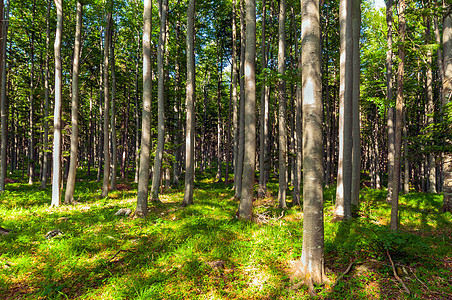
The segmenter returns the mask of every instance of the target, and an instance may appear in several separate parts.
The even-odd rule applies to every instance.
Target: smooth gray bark
[[[55,92],[54,115],[54,130],[53,153],[53,165],[52,188],[52,197],[51,206],[58,207],[61,203],[61,129],[62,83],[62,72],[61,49],[63,26],[63,0],[55,0],[55,5],[57,13],[57,20],[54,46],[55,64]]]
[[[393,65],[392,35],[393,17],[393,0],[388,0],[386,3],[386,18],[388,30],[387,35],[387,45],[388,47],[386,59],[386,67],[387,71],[386,75],[387,85],[387,95],[388,113],[387,117],[388,139],[387,143],[388,151],[388,164],[387,168],[388,172],[388,183],[387,187],[388,191],[386,200],[389,202],[391,201],[393,192],[393,182],[394,156],[395,149],[394,142],[394,121],[395,121],[394,117],[393,96],[393,77],[392,73]]]
[[[237,62],[237,39],[236,16],[236,0],[233,0],[232,15],[232,65],[231,69],[232,81],[232,96],[233,114],[232,118],[233,136],[233,159],[234,189],[236,186],[236,177],[237,171],[238,149],[239,140],[238,125],[238,108],[237,85],[237,77],[238,73]]]
[[[8,137],[7,133],[8,129],[7,123],[6,94],[7,84],[6,86],[7,76],[6,66],[7,60],[6,46],[7,42],[7,35],[9,23],[9,10],[10,4],[7,0],[6,7],[6,13],[4,13],[5,10],[3,6],[1,11],[2,21],[2,29],[1,27],[2,32],[1,37],[2,37],[1,50],[1,79],[0,102],[1,128],[1,137],[0,160],[0,192],[5,192],[5,186],[7,167],[7,149]]]
[[[161,178],[163,157],[165,133],[165,125],[164,102],[164,79],[165,75],[163,62],[164,58],[166,38],[166,22],[168,6],[168,0],[161,0],[160,23],[160,30],[158,47],[157,52],[157,61],[158,83],[158,130],[157,145],[154,163],[154,169],[151,192],[152,201],[157,201],[159,200],[158,196]]]
[[[256,89],[255,76],[256,33],[256,11],[255,0],[245,0],[246,8],[246,39],[244,67],[245,105],[245,122],[244,152],[242,186],[238,215],[240,219],[252,220],[252,210],[253,202],[255,170],[256,126],[255,122],[256,104],[255,93]]]
[[[34,123],[34,100],[35,86],[34,75],[35,71],[34,62],[35,34],[35,30],[32,30],[31,34],[30,45],[30,94],[29,98],[30,102],[29,111],[29,134],[28,157],[29,158],[28,165],[28,173],[29,177],[28,182],[29,185],[33,184],[34,180],[35,172],[35,152]],[[34,27],[36,11],[36,1],[34,0],[32,6],[32,27]]]
[[[302,88],[303,110],[303,207],[304,211],[302,256],[294,270],[294,276],[302,278],[309,287],[311,294],[314,293],[312,284],[323,284],[327,279],[324,269],[324,231],[323,208],[323,146],[322,133],[323,117],[321,73],[320,30],[319,0],[302,0],[302,38],[301,42],[302,60]]]
[[[287,208],[286,201],[287,177],[287,141],[286,118],[286,85],[285,81],[282,77],[285,73],[285,55],[286,41],[285,26],[286,4],[285,0],[280,0],[279,20],[278,59],[278,73],[281,77],[279,81],[278,92],[278,105],[279,143],[279,184],[278,197],[279,207],[284,209]]]
[[[78,149],[78,114],[79,92],[79,74],[80,64],[81,42],[82,19],[83,11],[83,6],[80,0],[77,1],[76,24],[75,39],[74,46],[73,61],[72,84],[71,122],[70,156],[70,162],[69,171],[65,194],[65,204],[70,204],[74,202],[74,195],[76,176]]]
[[[137,197],[137,205],[135,213],[136,217],[143,217],[147,215],[148,211],[147,207],[148,203],[149,179],[150,156],[151,146],[151,112],[152,90],[152,68],[151,47],[152,7],[152,0],[144,0],[143,25],[143,38],[142,42],[143,52],[143,96],[142,119],[141,142],[141,147],[139,163],[138,188]],[[138,106],[137,99],[136,95],[136,107]]]
[[[110,54],[111,76],[112,83],[111,92],[111,117],[110,121],[111,137],[111,151],[112,155],[111,160],[112,160],[111,165],[111,178],[110,182],[111,190],[116,190],[117,175],[118,163],[118,157],[116,133],[116,84],[115,61],[114,43],[113,36],[113,32],[110,36]]]
[[[195,0],[189,0],[187,14],[187,73],[186,96],[186,141],[185,184],[184,199],[182,205],[185,206],[193,204],[194,177],[195,167],[194,156],[195,148],[194,150],[195,140],[195,92],[196,88],[195,71],[194,35],[194,24],[195,4]]]

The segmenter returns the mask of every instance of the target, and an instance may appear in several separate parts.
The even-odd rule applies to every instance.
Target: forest
[[[452,3],[448,0],[185,0],[2,0],[0,8],[0,299],[452,299]]]

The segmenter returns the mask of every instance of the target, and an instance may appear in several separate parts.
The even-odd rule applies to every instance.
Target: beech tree
[[[0,66],[1,74],[0,95],[1,137],[0,160],[0,193],[5,191],[5,184],[7,169],[7,156],[6,154],[8,138],[7,135],[7,126],[6,97],[6,78],[7,80],[6,71],[6,62],[7,64],[6,55],[6,51],[7,37],[9,21],[9,1],[7,1],[6,10],[4,8],[3,1],[0,7],[0,16],[2,16],[1,27],[1,46],[0,53],[1,57]]]
[[[443,35],[444,71],[445,79],[444,77],[443,87],[444,99],[447,99],[447,105],[451,106],[452,92],[452,23],[451,6],[449,6],[443,21]],[[447,211],[452,212],[452,153],[444,153],[444,164],[443,168],[444,176],[444,188],[443,205],[442,209],[444,213]],[[449,118],[451,113],[449,111]]]

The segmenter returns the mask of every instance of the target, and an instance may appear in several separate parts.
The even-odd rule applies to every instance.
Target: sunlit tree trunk
[[[74,195],[76,176],[78,149],[78,114],[79,92],[79,72],[80,64],[81,42],[82,19],[83,11],[83,6],[81,2],[77,0],[76,26],[74,47],[73,60],[72,85],[71,121],[70,159],[70,164],[68,177],[65,194],[65,204],[70,204],[74,202]]]
[[[135,171],[134,182],[138,184],[140,161],[138,158],[139,154],[139,147],[140,143],[139,136],[139,130],[140,122],[139,115],[138,92],[138,72],[140,51],[139,50],[140,39],[138,34],[137,41],[138,41],[137,46],[137,58],[135,64],[135,89],[134,93],[135,111],[135,126],[136,130],[135,137],[135,157],[136,155],[135,164]],[[150,44],[150,29],[146,29],[143,25],[143,36],[145,35],[145,31],[148,30],[149,32],[146,32],[147,37]],[[150,61],[146,65],[149,70],[146,72],[151,72],[150,70],[152,65],[150,57],[145,58]],[[145,65],[143,61],[143,74],[145,74],[144,69]],[[148,187],[146,193],[146,199],[148,192]],[[150,22],[148,26],[150,27],[151,21],[147,21]],[[144,84],[143,86],[143,95],[144,93]],[[146,14],[146,10],[144,10],[144,14]],[[148,47],[150,52],[150,45]],[[143,54],[143,60],[145,59]],[[152,4],[147,4],[150,6]],[[149,6],[147,9],[150,9]],[[149,181],[149,177],[147,181]],[[144,50],[144,43],[143,48]],[[150,12],[147,13],[150,14]]]
[[[29,115],[29,134],[28,157],[29,158],[28,165],[28,176],[29,174],[28,184],[32,185],[34,181],[35,171],[35,150],[34,127],[34,101],[35,86],[34,77],[34,70],[35,66],[34,61],[35,35],[35,30],[32,30],[31,34],[30,43],[30,93],[29,100],[30,98]],[[36,4],[35,0],[34,0],[32,10],[32,28],[35,24]]]
[[[143,25],[143,38],[142,42],[143,50],[143,97],[142,120],[141,143],[141,147],[139,163],[138,188],[137,197],[137,207],[135,213],[137,217],[143,217],[147,215],[148,211],[147,207],[148,203],[149,179],[150,154],[151,148],[151,111],[152,89],[152,73],[151,50],[152,4],[151,0],[144,0]],[[137,95],[136,96],[136,110],[138,106]]]
[[[394,142],[394,119],[393,94],[393,78],[392,71],[393,65],[392,36],[393,14],[393,0],[388,0],[386,3],[386,18],[388,30],[387,37],[387,45],[388,47],[386,59],[386,65],[387,71],[386,75],[387,83],[387,97],[388,113],[387,117],[388,139],[387,143],[388,151],[388,191],[386,200],[389,202],[391,201],[393,192],[393,182],[394,156],[395,149]]]
[[[280,208],[286,208],[287,171],[287,167],[286,163],[287,159],[287,144],[286,121],[286,91],[285,93],[286,86],[284,78],[280,78],[278,90],[278,106],[279,142],[279,181],[278,200]],[[280,0],[279,23],[279,31],[278,70],[278,74],[282,77],[285,72],[285,55],[286,41],[285,26],[286,4],[285,0]]]
[[[0,14],[1,18],[2,16],[1,27],[2,32],[1,35],[2,40],[1,43],[1,63],[0,61],[1,69],[1,79],[0,102],[1,128],[1,138],[0,161],[0,193],[5,191],[5,186],[7,166],[7,147],[8,137],[7,132],[8,128],[7,124],[6,93],[7,86],[6,83],[7,79],[6,68],[6,59],[7,55],[6,52],[7,36],[9,21],[9,0],[6,3],[6,13],[2,2]]]
[[[111,172],[111,183],[110,181],[111,190],[116,190],[117,172],[118,167],[118,163],[116,129],[116,84],[115,61],[115,54],[114,49],[113,32],[110,35],[110,54],[111,76],[112,81],[111,94],[111,121],[110,125],[111,135],[111,151],[112,155]]]
[[[233,0],[232,15],[232,64],[231,68],[232,82],[232,97],[233,113],[232,120],[233,126],[233,150],[234,186],[235,189],[236,185],[236,179],[237,170],[238,150],[239,139],[238,126],[238,108],[237,85],[237,77],[238,73],[237,64],[237,40],[236,17],[236,0]]]
[[[405,14],[405,9],[406,7],[405,0],[400,0],[398,5],[399,19],[399,38],[398,55],[400,60],[398,65],[397,82],[396,114],[395,119],[396,119],[395,126],[395,151],[393,177],[393,193],[391,201],[391,221],[390,226],[391,230],[397,230],[399,222],[398,217],[398,199],[400,175],[401,158],[402,126],[402,117],[404,102],[403,103],[404,82],[405,42],[406,27]]]
[[[53,153],[53,165],[52,188],[52,197],[51,206],[59,207],[61,200],[60,193],[61,195],[61,128],[62,84],[62,72],[61,49],[61,45],[63,29],[63,0],[55,0],[55,4],[57,15],[56,31],[54,44],[55,66],[55,91],[54,114],[54,130]]]
[[[189,0],[187,14],[187,73],[186,96],[186,146],[185,179],[185,184],[184,199],[182,205],[185,206],[193,204],[194,174],[195,170],[194,154],[195,136],[195,86],[196,82],[195,77],[195,64],[194,41],[194,24],[195,4],[195,0]]]
[[[319,0],[302,0],[302,38],[301,42],[302,62],[302,87],[303,109],[303,207],[304,211],[302,255],[294,270],[294,276],[304,279],[304,283],[308,285],[310,292],[314,294],[313,284],[323,284],[327,279],[324,269],[324,236],[323,203],[323,147],[322,132],[323,116],[321,75]]]
[[[244,134],[245,132],[244,143],[244,153],[243,168],[242,187],[238,215],[240,219],[251,220],[252,216],[253,196],[254,189],[255,155],[255,146],[256,132],[255,115],[256,111],[255,107],[256,103],[255,94],[256,87],[255,78],[255,65],[256,43],[256,11],[255,0],[245,0],[246,8],[246,38],[244,67],[245,71],[244,75],[245,97],[244,109],[245,119]]]
[[[164,66],[163,62],[164,58],[166,38],[166,22],[168,6],[168,0],[161,0],[160,23],[160,30],[157,54],[158,87],[158,132],[157,145],[154,163],[154,168],[151,192],[152,201],[157,201],[159,200],[158,196],[161,178],[163,157],[165,133],[164,97]]]

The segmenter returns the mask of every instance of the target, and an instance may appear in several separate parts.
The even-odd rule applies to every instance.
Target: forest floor
[[[0,299],[293,299],[309,299],[308,290],[290,279],[291,266],[301,256],[303,215],[301,208],[289,206],[285,211],[277,209],[277,181],[270,181],[268,197],[254,201],[254,222],[245,222],[234,219],[238,203],[233,198],[232,185],[225,185],[197,175],[194,196],[194,205],[184,208],[179,207],[184,195],[182,187],[166,189],[160,197],[162,203],[150,205],[149,217],[142,219],[114,215],[121,208],[136,209],[136,184],[121,182],[117,191],[111,191],[107,199],[99,199],[102,185],[80,173],[76,184],[75,205],[50,208],[51,190],[50,184],[45,191],[38,190],[39,184],[29,186],[25,181],[7,184],[7,191],[0,195],[0,226],[14,230],[7,235],[0,235]],[[330,283],[316,287],[317,299],[452,299],[452,214],[440,212],[443,196],[434,194],[411,193],[400,197],[400,230],[392,233],[388,228],[391,206],[385,202],[385,191],[362,188],[360,209],[350,222],[332,222],[334,188],[325,189],[325,267]],[[47,232],[58,228],[62,233],[46,240]],[[394,263],[394,267],[410,294],[395,277],[389,256]]]

